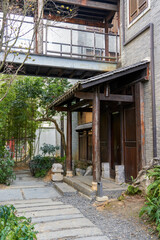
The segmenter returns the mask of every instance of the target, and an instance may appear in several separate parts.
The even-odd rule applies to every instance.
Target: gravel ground
[[[66,196],[61,198],[61,201],[65,203],[66,204],[70,204],[74,206],[80,210],[84,215],[86,217],[91,220],[92,224],[93,223],[99,227],[106,236],[111,240],[122,240],[120,239],[127,240],[150,240],[150,239],[154,240],[158,239],[157,237],[153,236],[152,236],[147,232],[143,223],[136,223],[131,219],[125,219],[120,216],[117,213],[116,215],[109,212],[107,210],[103,211],[99,211],[93,206],[93,202],[77,194],[76,196]]]

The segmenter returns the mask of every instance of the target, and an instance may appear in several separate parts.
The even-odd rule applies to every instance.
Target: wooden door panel
[[[135,111],[135,107],[132,106],[132,107],[124,109],[124,153],[125,151],[124,155],[125,175],[126,181],[130,181],[131,179],[131,175],[134,179],[137,175],[137,158],[136,151],[137,153],[136,142],[136,124]]]
[[[125,176],[127,181],[130,181],[132,175],[133,178],[135,178],[137,174],[135,167],[136,157],[136,147],[127,147],[126,145],[125,150]]]
[[[110,174],[112,178],[115,178],[115,165],[120,165],[121,163],[121,146],[120,129],[120,112],[116,112],[111,115],[111,165]]]

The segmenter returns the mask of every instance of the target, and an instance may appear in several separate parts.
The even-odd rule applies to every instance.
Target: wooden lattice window
[[[148,1],[150,0],[129,0],[129,21],[130,23],[139,15],[148,7]]]

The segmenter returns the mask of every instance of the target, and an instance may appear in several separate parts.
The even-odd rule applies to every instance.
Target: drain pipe
[[[156,110],[155,91],[155,75],[154,56],[154,24],[152,23],[150,23],[143,28],[135,34],[128,40],[126,42],[125,37],[125,0],[123,0],[122,3],[122,23],[123,41],[123,45],[124,47],[128,45],[130,43],[147,30],[150,29],[150,58],[151,79],[151,84],[152,110],[152,119],[153,137],[153,158],[156,158],[157,156],[157,139],[156,120]]]

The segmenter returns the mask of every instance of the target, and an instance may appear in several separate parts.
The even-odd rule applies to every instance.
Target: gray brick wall
[[[129,1],[125,0],[125,29],[126,41],[136,33],[148,24],[152,22],[154,25],[154,32],[155,54],[155,71],[156,77],[155,75],[156,93],[156,106],[157,128],[157,133],[158,153],[159,158],[160,156],[160,128],[159,130],[160,122],[160,1],[156,0],[151,0],[151,5],[150,10],[143,15],[140,19],[135,22],[132,26],[128,27],[128,19],[127,12],[128,2]],[[150,31],[148,30],[140,36],[125,47],[122,46],[122,37],[121,40],[121,60],[122,66],[127,66],[146,59],[150,59]],[[151,97],[151,83],[150,81],[144,84],[144,89],[145,97],[144,95],[145,105],[145,137],[146,141],[145,148],[146,163],[149,163],[153,157],[152,126],[152,120]],[[121,24],[122,22],[122,0],[120,0],[120,10]],[[122,35],[122,23],[121,25],[121,37]]]

